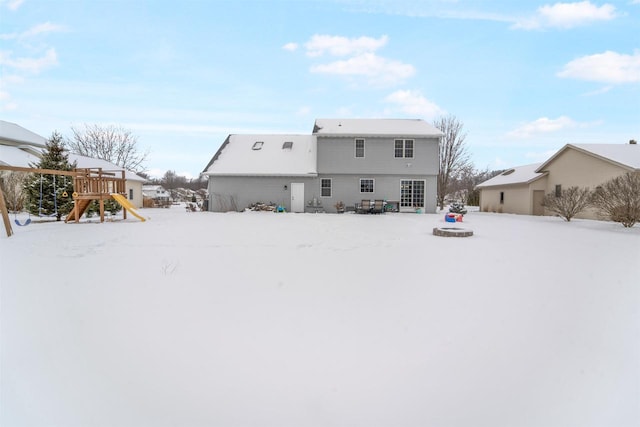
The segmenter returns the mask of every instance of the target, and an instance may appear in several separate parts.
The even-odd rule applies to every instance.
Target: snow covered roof
[[[8,145],[0,144],[0,165],[23,167],[31,167],[31,163],[39,163],[40,158],[30,152],[32,150],[26,150],[20,147]]]
[[[124,170],[123,168],[105,160],[93,158],[76,154],[70,153],[69,158],[70,163],[76,162],[76,168],[101,168],[105,171],[109,172],[120,171]],[[131,171],[125,170],[125,175],[125,179],[131,181],[145,182],[147,180]]]
[[[537,169],[540,167],[541,163],[534,164],[531,164],[508,169],[496,176],[476,186],[476,188],[483,188],[495,186],[526,184],[530,183],[546,175],[546,172],[537,172]]]
[[[313,133],[322,136],[328,135],[351,136],[401,136],[424,137],[440,137],[442,132],[430,124],[420,119],[316,119],[314,126]]]
[[[640,147],[636,144],[567,144],[539,167],[538,171],[543,171],[546,166],[550,163],[564,151],[571,148],[600,158],[617,164],[630,169],[640,170]]]
[[[19,144],[28,144],[37,146],[43,149],[47,139],[14,123],[0,120],[0,139],[8,142]]]
[[[243,135],[233,134],[228,136],[226,140],[206,167],[204,173],[208,175],[227,176],[317,176],[316,157],[316,137],[312,135]]]

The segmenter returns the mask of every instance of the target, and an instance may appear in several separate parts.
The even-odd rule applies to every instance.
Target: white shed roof
[[[312,135],[245,135],[231,134],[215,155],[205,170],[205,175],[225,176],[317,176],[316,157],[316,137]],[[286,149],[285,142],[292,142],[291,147]],[[262,141],[262,144],[255,144]]]
[[[430,124],[420,119],[316,119],[313,134],[322,135],[359,136],[403,136],[426,137],[440,137],[442,132]]]
[[[476,188],[481,188],[506,185],[527,184],[547,174],[546,173],[535,172],[542,163],[537,163],[535,164],[531,164],[508,169],[496,176],[476,186]]]

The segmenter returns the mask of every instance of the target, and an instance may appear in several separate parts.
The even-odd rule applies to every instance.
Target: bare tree
[[[613,221],[621,223],[625,227],[631,227],[640,221],[640,172],[629,172],[625,174],[608,181],[602,185],[597,187],[593,194],[592,202],[602,215],[607,217]]]
[[[140,152],[137,145],[137,138],[130,130],[114,125],[109,125],[103,126],[96,124],[90,125],[84,123],[84,128],[80,129],[73,127],[71,128],[73,135],[72,139],[67,138],[64,143],[71,152],[82,155],[92,157],[109,161],[125,169],[137,172],[144,170],[144,163],[148,155],[148,151]]]
[[[444,208],[445,197],[449,193],[452,179],[470,166],[470,157],[464,144],[466,133],[462,133],[463,123],[454,116],[451,115],[439,118],[434,121],[433,125],[444,133],[440,142],[439,163],[440,168],[437,183],[437,199],[440,209]]]
[[[22,172],[8,172],[0,172],[0,185],[5,196],[6,200],[7,208],[12,211],[22,211],[24,208],[25,197],[23,190],[26,174]]]
[[[542,205],[550,211],[556,213],[568,222],[574,217],[585,209],[590,205],[591,191],[587,188],[581,188],[574,186],[560,191],[560,194],[556,194],[555,192],[549,193],[544,197]]]

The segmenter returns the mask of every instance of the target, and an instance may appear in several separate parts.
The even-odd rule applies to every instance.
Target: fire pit
[[[468,237],[473,236],[473,231],[468,229],[456,227],[434,227],[433,230],[433,235],[444,237]]]

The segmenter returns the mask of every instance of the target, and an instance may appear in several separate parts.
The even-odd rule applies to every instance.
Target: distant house
[[[640,147],[636,144],[567,144],[543,163],[508,169],[501,174],[476,186],[480,191],[480,211],[536,215],[550,215],[541,205],[544,196],[549,193],[558,194],[563,190],[573,186],[594,188],[615,177],[631,171],[640,172]],[[597,213],[589,208],[577,217],[597,219]]]
[[[170,197],[170,193],[160,185],[152,185],[146,184],[142,186],[142,192],[145,199],[152,200],[155,207],[165,207],[171,205]]]
[[[348,207],[365,200],[385,200],[401,211],[414,211],[418,208],[425,212],[435,212],[437,183],[440,131],[422,120],[390,119],[317,119],[311,135],[229,135],[202,172],[209,177],[209,211],[241,210],[257,202],[278,204],[293,212],[336,211],[335,204],[341,201]]]
[[[0,120],[0,165],[23,167],[30,167],[40,161],[47,139],[28,130],[16,124]],[[127,198],[137,207],[142,207],[142,185],[145,179],[110,162],[85,156],[69,153],[69,163],[75,163],[77,168],[101,168],[106,172],[120,173],[125,172]]]

